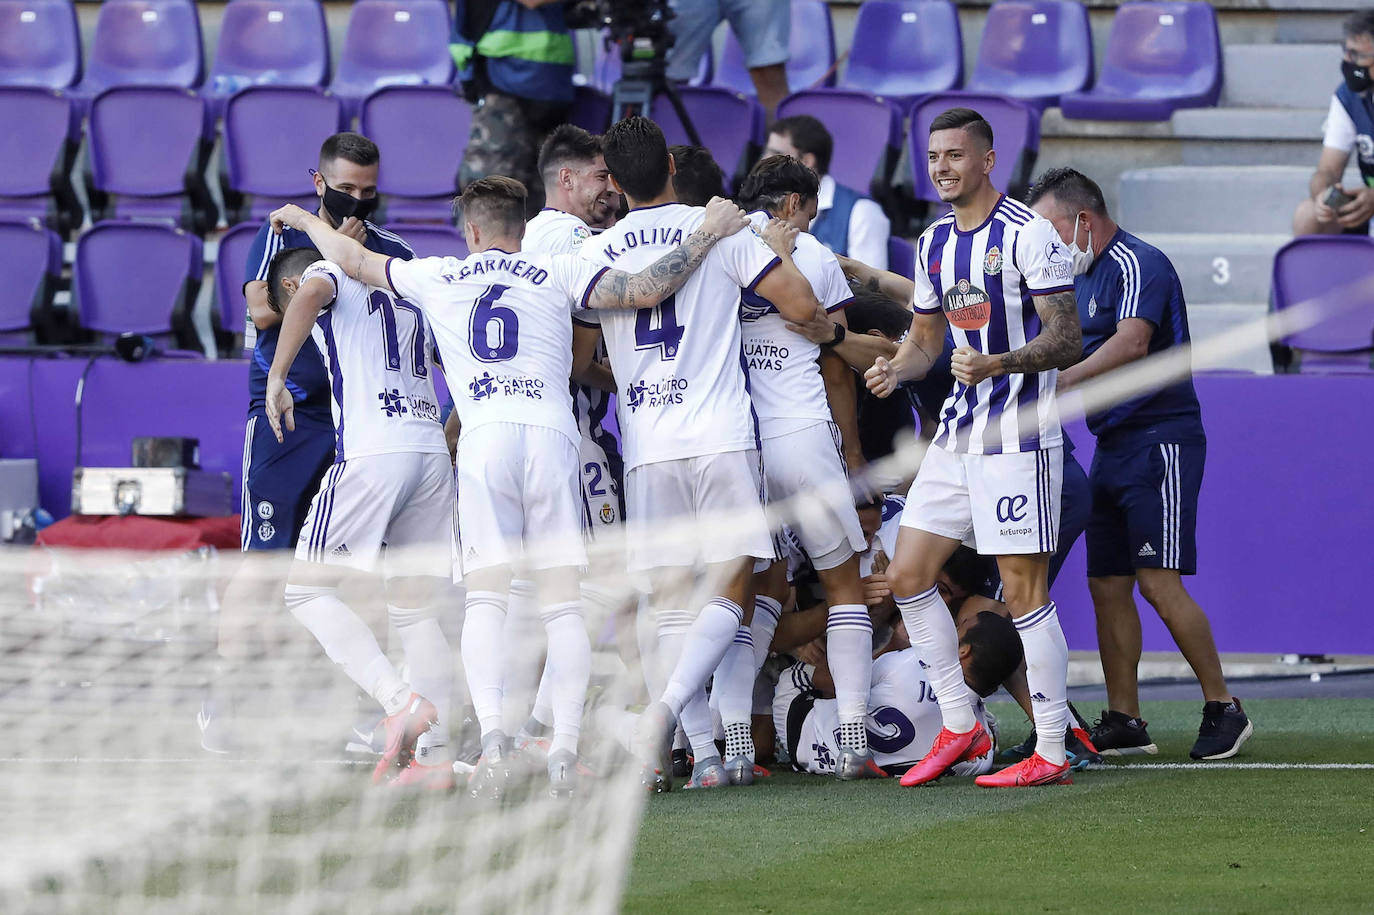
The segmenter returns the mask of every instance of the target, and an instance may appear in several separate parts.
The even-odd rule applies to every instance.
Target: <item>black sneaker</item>
[[[1146,729],[1147,723],[1142,719],[1130,717],[1117,711],[1103,710],[1102,717],[1095,722],[1089,736],[1093,745],[1099,753],[1105,756],[1156,755],[1159,749],[1151,740]]]
[[[1236,755],[1244,743],[1253,734],[1253,726],[1243,709],[1239,700],[1233,697],[1230,703],[1215,701],[1205,702],[1203,716],[1197,740],[1190,753],[1192,759],[1216,760],[1229,758]]]
[[[680,749],[673,749],[671,755],[671,772],[674,778],[679,779],[686,779],[690,777],[692,772],[692,764],[688,752],[684,747]]]
[[[1037,736],[1036,731],[1033,726],[1028,737],[1019,744],[1007,747],[999,753],[999,759],[1011,762],[1017,762],[1029,758],[1035,751],[1037,743]]]

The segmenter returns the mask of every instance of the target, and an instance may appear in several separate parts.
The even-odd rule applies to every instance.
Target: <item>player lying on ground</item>
[[[294,428],[294,401],[285,381],[306,338],[313,338],[328,369],[336,438],[336,457],[308,511],[285,592],[287,607],[321,643],[330,658],[384,709],[386,744],[372,778],[394,777],[394,783],[444,788],[453,786],[452,761],[446,747],[452,672],[451,651],[438,623],[434,600],[448,570],[453,482],[433,381],[436,370],[433,341],[420,312],[382,289],[362,284],[311,248],[291,248],[274,255],[269,273],[269,294],[284,313],[266,389],[266,415],[279,441]],[[338,595],[348,580],[373,571],[380,563],[385,578],[388,615],[398,633],[411,677],[408,684],[383,653],[369,627]]]
[[[677,291],[718,242],[745,227],[744,213],[728,201],[714,200],[691,231],[635,275],[566,255],[522,255],[526,188],[510,178],[494,177],[471,183],[460,199],[470,258],[432,258],[403,262],[375,255],[298,208],[284,207],[272,219],[302,229],[351,275],[393,292],[429,315],[453,381],[462,428],[458,449],[458,536],[467,600],[461,650],[470,691],[482,731],[483,759],[474,775],[473,792],[499,795],[509,774],[510,741],[502,727],[503,682],[506,674],[502,630],[514,568],[526,569],[539,588],[540,610],[549,642],[554,732],[548,767],[554,793],[574,790],[577,742],[590,667],[590,649],[578,593],[579,568],[587,563],[581,535],[576,431],[569,391],[572,362],[571,312],[576,308],[622,309],[653,308]]]
[[[942,728],[939,707],[925,664],[906,639],[905,627],[899,619],[887,646],[872,663],[872,678],[866,712],[867,741],[881,775],[902,776],[927,753]],[[823,646],[818,640],[797,651],[805,659],[782,673],[776,689],[773,708],[775,729],[797,770],[830,775],[838,767],[840,723],[833,681]],[[1013,624],[1005,617],[985,611],[958,625],[958,657],[968,701],[977,721],[990,733],[989,745],[980,755],[958,763],[945,771],[958,776],[976,776],[990,771],[996,749],[997,723],[982,701],[1022,662],[1022,647]]]

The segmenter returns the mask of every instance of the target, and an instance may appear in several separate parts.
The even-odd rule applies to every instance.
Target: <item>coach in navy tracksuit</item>
[[[1229,692],[1206,615],[1183,587],[1181,576],[1196,572],[1196,512],[1206,446],[1199,405],[1190,377],[1173,385],[1135,397],[1089,417],[1088,426],[1099,440],[1090,472],[1092,511],[1086,531],[1089,582],[1094,604],[1109,707],[1090,736],[1100,752],[1121,754],[1157,752],[1140,717],[1137,683],[1142,634],[1133,595],[1135,585],[1161,617],[1198,678],[1206,700],[1193,758],[1216,759],[1234,755],[1253,730],[1239,702]],[[1162,350],[1190,343],[1182,286],[1171,263],[1161,252],[1118,227],[1108,214],[1099,186],[1077,171],[1061,167],[1042,175],[1031,189],[1030,204],[1053,223],[1074,264],[1085,358],[1059,375],[1060,391]]]
[[[295,400],[296,431],[279,444],[265,419],[264,399],[267,375],[274,355],[281,316],[267,305],[266,276],[273,255],[287,247],[313,247],[306,234],[286,227],[279,236],[265,223],[254,240],[248,257],[244,289],[249,308],[250,335],[256,330],[250,369],[250,401],[245,443],[241,541],[244,550],[292,549],[323,474],[334,461],[335,441],[329,378],[314,342],[307,338],[288,375],[287,385]],[[324,141],[314,182],[321,201],[318,215],[331,225],[361,241],[369,250],[407,260],[415,255],[401,238],[366,221],[376,208],[379,150],[372,141],[355,133],[339,133]]]

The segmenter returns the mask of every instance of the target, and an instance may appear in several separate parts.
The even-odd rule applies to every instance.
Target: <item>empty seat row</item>
[[[149,87],[112,87],[94,98],[86,128],[89,145],[85,183],[93,220],[127,218],[167,222],[203,234],[218,219],[205,174],[215,137],[215,122],[205,100],[188,89]],[[341,100],[317,88],[252,87],[230,96],[225,109],[220,181],[229,221],[260,219],[283,201],[308,202],[315,197],[311,175],[322,141],[350,123]],[[361,106],[360,129],[385,149],[378,185],[390,208],[383,218],[406,220],[447,220],[470,125],[471,107],[450,86],[401,86],[374,91]],[[27,128],[0,135],[0,219],[38,219],[66,236],[83,220],[69,177],[80,139],[80,123],[70,99],[55,91],[32,88],[0,88],[0,107]]]
[[[213,68],[207,82],[200,24],[195,0],[105,0],[101,6],[92,40],[84,61],[73,0],[25,0],[0,4],[0,85],[25,85],[67,90],[83,101],[114,85],[161,85],[204,90],[214,104],[249,85],[325,86],[326,81],[354,115],[363,98],[381,86],[397,84],[450,84],[455,70],[448,48],[452,22],[446,0],[358,0],[353,4],[337,68],[330,83],[330,43],[323,10],[317,0],[235,0],[225,6]]]

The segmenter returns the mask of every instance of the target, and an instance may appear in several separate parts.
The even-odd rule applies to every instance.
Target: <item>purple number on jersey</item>
[[[494,283],[486,289],[477,301],[471,315],[470,330],[470,347],[475,357],[481,362],[498,362],[510,360],[518,353],[519,316],[513,309],[495,304],[510,287]],[[491,330],[492,321],[498,326],[496,343],[492,343]]]
[[[640,309],[636,315],[635,338],[637,349],[648,349],[657,347],[661,349],[660,358],[665,361],[672,360],[676,357],[685,329],[677,323],[675,311],[675,296],[670,296],[659,305],[651,309]]]

